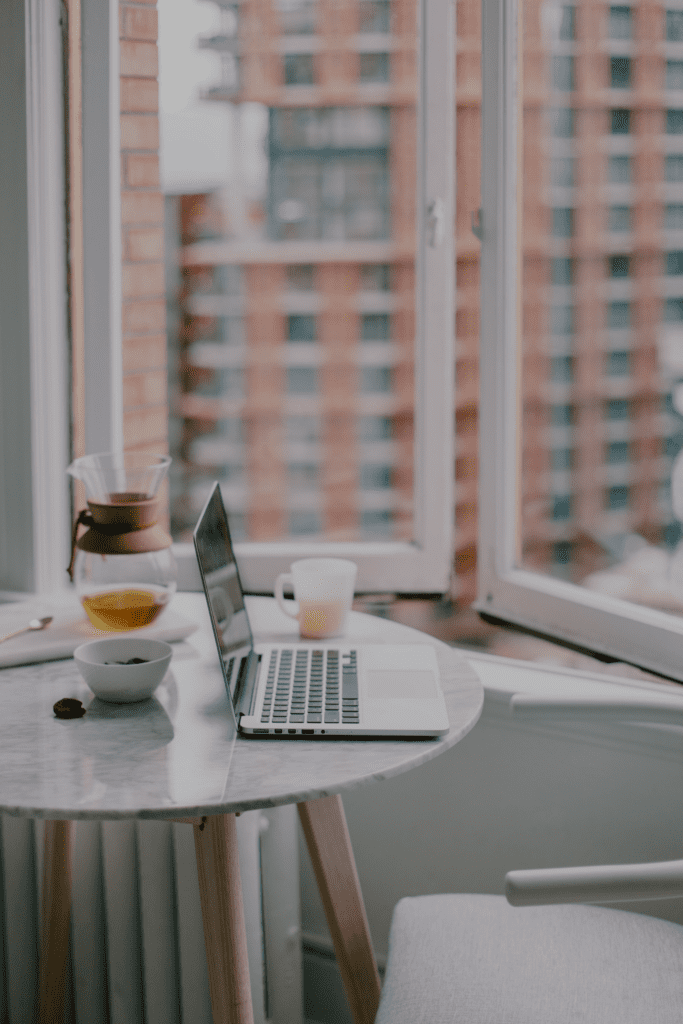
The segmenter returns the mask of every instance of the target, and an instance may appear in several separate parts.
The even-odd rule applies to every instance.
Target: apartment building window
[[[290,342],[313,342],[317,340],[317,333],[316,316],[307,314],[293,314],[287,316],[287,340]]]
[[[361,416],[358,421],[358,438],[363,442],[374,442],[391,440],[393,436],[393,422],[390,417],[382,416]]]
[[[604,406],[604,418],[608,421],[616,422],[617,421],[625,421],[630,418],[631,404],[628,399],[618,398],[620,399],[611,399],[606,402]]]
[[[550,361],[550,378],[552,382],[568,384],[573,382],[574,378],[574,358],[570,356],[560,356],[556,357],[552,357]]]
[[[631,131],[631,110],[620,108],[618,109],[612,109],[610,113],[610,128],[611,134],[618,135],[629,134]]]
[[[608,157],[608,179],[610,183],[617,184],[629,184],[632,180],[632,160],[630,156],[624,155],[612,155]]]
[[[671,182],[679,182],[683,181],[683,156],[676,154],[670,154],[665,157],[665,180]]]
[[[316,284],[316,269],[314,265],[308,264],[294,264],[286,266],[286,286],[288,290],[297,292],[298,291],[311,292],[315,290]]]
[[[291,536],[314,536],[322,532],[322,522],[320,513],[314,510],[292,510],[289,514],[288,531]]]
[[[664,229],[677,230],[683,229],[683,204],[666,204],[664,208]]]
[[[610,59],[610,86],[614,89],[630,88],[631,84],[631,58],[622,56],[612,56]]]
[[[561,187],[573,187],[575,183],[575,160],[571,157],[560,157],[551,159],[550,178],[552,184]]]
[[[573,41],[576,37],[576,9],[574,5],[563,5],[561,9],[561,16],[559,32],[559,41]]]
[[[360,516],[362,532],[371,536],[380,535],[389,535],[391,530],[394,517],[393,511],[389,509],[382,510],[362,510]]]
[[[550,329],[552,334],[557,335],[563,335],[574,333],[575,316],[575,308],[573,304],[553,304],[550,309]]]
[[[632,10],[630,6],[611,6],[609,10],[607,34],[609,38],[616,39],[632,39]]]
[[[360,318],[360,337],[362,341],[388,341],[391,337],[391,323],[389,314],[379,313],[362,314]]]
[[[631,327],[631,306],[630,302],[621,300],[607,302],[607,326],[612,330],[622,330]]]
[[[627,350],[621,351],[611,351],[606,354],[605,359],[605,375],[612,377],[621,377],[628,376],[631,371],[631,353]]]
[[[572,138],[575,133],[575,112],[574,108],[566,107],[560,107],[549,111],[549,115],[551,132],[556,138]]]
[[[389,264],[361,264],[359,271],[359,285],[361,291],[376,292],[387,292],[391,291],[391,268]]]
[[[571,91],[575,88],[574,56],[566,55],[553,55],[551,61],[551,79],[553,88],[559,91]]]
[[[555,285],[570,285],[574,283],[575,269],[575,262],[573,258],[569,257],[558,257],[551,260],[551,283]]]
[[[631,207],[623,205],[611,205],[608,209],[608,230],[615,232],[627,232],[632,230],[632,214]]]
[[[287,367],[286,372],[286,385],[288,393],[294,395],[312,395],[317,393],[318,387],[318,378],[317,369],[313,367]]]
[[[315,444],[320,440],[321,432],[321,422],[319,416],[301,415],[292,415],[285,418],[285,435],[288,442],[296,443]]]
[[[301,54],[287,54],[283,55],[283,76],[284,84],[288,86],[307,86],[315,84],[315,75],[314,58],[312,54],[306,53]]]
[[[361,53],[359,56],[359,81],[364,84],[388,83],[390,75],[390,55],[386,52],[378,53]]]
[[[674,42],[679,42],[683,41],[683,10],[667,10],[665,13],[665,37],[667,41]]]
[[[574,469],[575,457],[574,449],[569,447],[552,449],[550,453],[550,468],[554,471],[560,472],[565,471],[570,471]]]
[[[575,212],[573,208],[561,207],[556,207],[552,209],[552,233],[554,237],[567,238],[574,236],[574,228]]]
[[[318,487],[319,481],[319,465],[315,462],[309,462],[297,461],[295,462],[289,462],[287,466],[287,480],[289,487],[298,490],[302,490],[309,491]]]
[[[683,251],[678,250],[666,253],[666,274],[669,275],[675,276],[683,274]]]
[[[622,485],[614,485],[607,488],[605,494],[605,506],[608,511],[622,511],[628,508],[630,504],[630,490],[628,486]]]
[[[630,273],[630,268],[631,258],[627,255],[614,255],[609,257],[608,261],[609,273],[610,277],[615,278],[627,278]]]
[[[392,371],[390,367],[372,366],[360,367],[360,390],[364,393],[386,393],[392,391]]]
[[[664,306],[664,318],[665,322],[674,323],[683,323],[683,298],[666,298]]]
[[[558,404],[550,406],[550,421],[552,426],[573,426],[576,418],[576,411],[574,405],[570,404]]]
[[[666,67],[665,88],[671,90],[683,90],[683,61],[675,60],[667,60]]]
[[[301,35],[314,33],[316,29],[316,0],[276,0],[275,6],[278,14],[281,30],[284,35]]]
[[[672,135],[679,135],[683,134],[683,109],[666,109],[666,133]]]
[[[606,445],[605,452],[605,463],[611,465],[628,463],[630,459],[630,443],[627,441],[611,441]]]
[[[570,494],[556,495],[551,498],[551,518],[555,521],[563,521],[571,518],[573,511],[573,496]]]
[[[360,0],[358,7],[358,29],[360,33],[386,33],[390,32],[391,14],[391,0]]]
[[[375,464],[363,464],[360,468],[360,486],[362,490],[380,490],[390,488],[392,485],[393,467],[391,465]]]

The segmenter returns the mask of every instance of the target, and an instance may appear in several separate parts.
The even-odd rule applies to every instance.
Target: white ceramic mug
[[[357,567],[352,561],[334,558],[307,558],[292,563],[291,572],[278,575],[275,586],[275,597],[281,609],[288,615],[298,620],[301,638],[317,639],[339,635],[343,632],[347,614],[352,605]],[[295,602],[285,601],[283,592],[286,584],[294,590]]]

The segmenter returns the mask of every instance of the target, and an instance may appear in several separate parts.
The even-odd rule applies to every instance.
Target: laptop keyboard
[[[357,651],[341,653],[337,650],[275,649],[270,654],[261,723],[279,726],[294,725],[359,724],[359,711],[357,665]]]

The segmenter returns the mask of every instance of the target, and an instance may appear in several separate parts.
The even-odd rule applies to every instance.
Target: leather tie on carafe
[[[71,559],[67,571],[73,583],[76,548],[102,554],[140,554],[164,549],[172,544],[172,539],[156,522],[158,499],[123,493],[109,495],[116,500],[107,503],[88,501],[89,510],[81,510],[74,523],[72,534]],[[84,525],[89,529],[77,539],[79,525]],[[116,538],[122,538],[117,543]]]

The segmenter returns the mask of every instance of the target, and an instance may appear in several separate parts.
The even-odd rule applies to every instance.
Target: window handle
[[[443,242],[444,234],[444,206],[443,202],[439,197],[430,202],[427,208],[427,241],[429,246],[433,248],[439,248]]]

